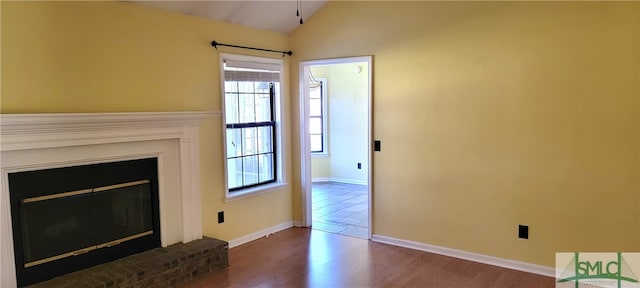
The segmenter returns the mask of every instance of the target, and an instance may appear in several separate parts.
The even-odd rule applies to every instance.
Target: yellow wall
[[[323,181],[327,180],[331,178],[331,169],[330,171],[331,158],[328,156],[312,156],[311,163],[312,175],[312,179]]]
[[[277,49],[287,49],[287,36],[275,33],[251,29],[143,7],[125,2],[2,2],[1,27],[2,46],[1,113],[160,111],[185,111],[190,110],[221,111],[219,65],[219,52],[210,46],[211,41]],[[202,204],[205,235],[230,240],[287,221],[291,221],[291,188],[224,204],[221,118],[217,117],[203,122],[201,133]],[[220,210],[226,211],[225,224],[216,224],[216,214]],[[288,86],[285,90],[285,111],[289,111]],[[230,50],[221,46],[220,51],[234,53],[247,51]],[[270,57],[275,55],[253,54]],[[286,136],[285,144],[291,139]]]
[[[558,251],[640,251],[639,102],[639,3],[563,2],[338,2],[329,3],[290,35],[290,48],[296,52],[291,61],[292,91],[298,91],[298,61],[373,54],[374,108],[373,138],[382,140],[382,151],[373,153],[373,233],[554,267],[554,253]],[[296,182],[294,194],[294,219],[301,219],[300,193]],[[530,225],[530,240],[517,239],[517,224]],[[294,165],[300,162],[297,144],[294,148]],[[297,98],[293,97],[292,114],[297,116]],[[297,130],[293,128],[293,139],[298,139]]]

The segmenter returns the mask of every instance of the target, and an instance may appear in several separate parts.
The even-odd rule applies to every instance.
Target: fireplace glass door
[[[37,265],[66,257],[75,256],[97,249],[113,246],[129,240],[148,235],[153,234],[151,190],[149,179],[110,186],[82,190],[24,199],[22,203],[22,227],[24,262],[25,267]]]
[[[157,177],[157,159],[144,159],[14,173],[9,173],[9,183],[11,195],[15,258],[19,286],[28,285],[60,275],[160,246]]]

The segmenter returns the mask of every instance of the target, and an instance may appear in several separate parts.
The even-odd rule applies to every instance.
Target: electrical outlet
[[[362,163],[358,162],[357,165],[357,169],[362,169]]]
[[[529,230],[527,225],[519,225],[518,232],[518,237],[522,239],[528,239],[529,237]]]
[[[218,223],[224,223],[224,211],[219,211],[217,215],[218,217]]]

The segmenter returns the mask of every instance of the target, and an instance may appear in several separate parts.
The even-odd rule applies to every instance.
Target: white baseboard
[[[288,221],[276,225],[271,227],[266,228],[250,234],[233,239],[229,241],[229,248],[233,248],[235,247],[269,235],[293,227],[293,221]]]
[[[293,221],[293,226],[298,227],[305,227],[302,225],[302,221],[296,220]]]
[[[432,245],[379,235],[374,234],[372,237],[372,241],[416,250],[438,254],[486,264],[511,269],[555,278],[556,274],[555,268],[501,258],[481,254],[459,250]]]
[[[318,178],[312,178],[312,183],[325,182],[333,182],[349,184],[364,185],[368,185],[368,184],[367,180],[348,179],[344,178],[326,177],[320,177]]]
[[[364,185],[368,185],[368,183],[366,179],[365,180],[353,179],[338,178],[332,177],[331,180],[333,182],[344,183],[349,184]]]

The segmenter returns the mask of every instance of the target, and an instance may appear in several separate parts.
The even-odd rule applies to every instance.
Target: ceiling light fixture
[[[304,23],[302,13],[302,0],[297,0],[296,3],[297,3],[297,7],[296,16],[299,17],[299,23],[302,25]]]

